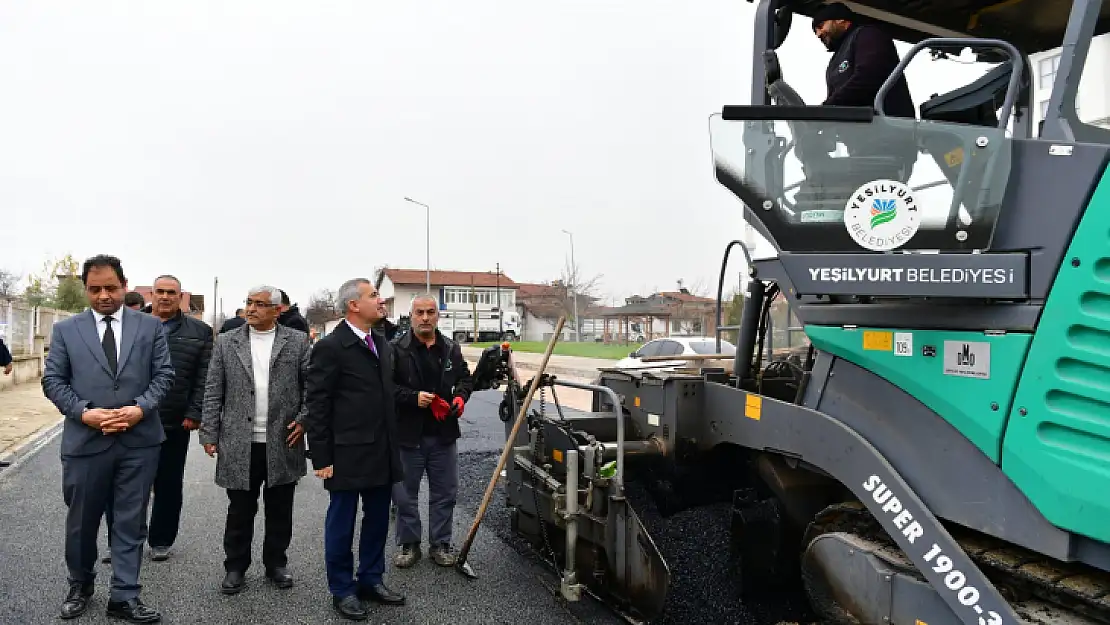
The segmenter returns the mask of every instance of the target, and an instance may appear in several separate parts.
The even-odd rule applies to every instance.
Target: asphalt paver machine
[[[514,530],[549,551],[563,574],[562,593],[571,599],[588,590],[633,618],[650,622],[663,608],[671,573],[626,495],[632,479],[650,481],[655,498],[671,509],[699,505],[713,488],[731,499],[733,548],[745,589],[802,583],[814,610],[827,622],[917,624],[1110,623],[1110,131],[1078,121],[1075,110],[1076,89],[1093,40],[1110,26],[1110,9],[1097,0],[869,0],[848,4],[912,46],[869,108],[808,106],[784,76],[776,55],[795,15],[812,15],[816,2],[761,0],[756,9],[752,105],[728,106],[709,120],[716,179],[742,202],[746,218],[776,250],[774,257],[750,262],[741,324],[716,330],[737,332],[737,349],[732,366],[600,371],[592,412],[533,410],[514,443],[504,482]],[[970,84],[922,103],[916,120],[883,114],[882,98],[911,59],[922,53],[951,54],[969,49],[994,68]],[[800,321],[810,345],[802,358],[765,358],[769,307],[783,300]],[[1063,47],[1044,123],[1033,124],[1030,54]],[[938,168],[946,196],[909,183],[913,169]],[[521,385],[511,382],[503,413],[512,416]]]

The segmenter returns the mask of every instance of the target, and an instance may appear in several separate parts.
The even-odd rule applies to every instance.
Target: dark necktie
[[[109,364],[109,368],[114,376],[117,372],[117,357],[116,342],[112,322],[114,320],[111,316],[103,318],[106,328],[102,341],[102,345]]]
[[[371,334],[368,333],[365,338],[365,341],[370,349],[374,354],[376,356],[378,356],[378,351],[377,353],[376,345],[373,340]]]

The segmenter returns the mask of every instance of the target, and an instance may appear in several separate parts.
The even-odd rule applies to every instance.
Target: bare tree
[[[715,313],[715,307],[709,308],[704,301],[694,301],[680,298],[672,306],[672,322],[676,330],[684,334],[705,334],[710,330],[706,324],[711,322],[711,315]],[[680,277],[676,282],[679,295],[703,298],[709,298],[708,289],[705,285],[704,280],[700,279],[689,285]]]
[[[337,319],[341,317],[336,307],[336,291],[328,289],[323,289],[314,293],[311,297],[307,308],[305,312],[305,317],[310,325],[322,325],[329,321]]]
[[[16,274],[0,268],[0,297],[12,299],[18,295],[17,287],[20,281],[20,277]]]
[[[564,288],[557,300],[561,309],[571,321],[571,328],[581,328],[575,322],[575,304],[577,299],[577,312],[579,316],[590,306],[600,298],[600,289],[602,274],[597,274],[589,276],[583,272],[580,265],[573,264],[568,260],[561,273],[561,284]]]
[[[372,272],[372,278],[369,278],[373,281],[376,288],[380,288],[385,276],[385,271],[390,268],[388,264],[383,264],[383,265],[375,267]]]

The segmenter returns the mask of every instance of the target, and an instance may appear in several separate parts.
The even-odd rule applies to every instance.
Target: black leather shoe
[[[94,585],[90,584],[72,583],[66,598],[61,606],[60,615],[61,619],[72,619],[82,615],[87,611],[90,600],[94,593]]]
[[[371,601],[387,605],[394,605],[398,606],[406,604],[404,596],[389,589],[383,584],[380,583],[370,587],[360,587],[358,593],[358,597],[365,601]]]
[[[368,619],[368,612],[358,597],[351,595],[342,598],[333,596],[333,605],[336,611],[342,616],[350,620],[360,621]]]
[[[266,576],[277,588],[287,589],[293,587],[293,578],[286,567],[276,567],[266,572]]]
[[[242,572],[234,571],[228,571],[221,585],[221,593],[229,595],[236,594],[243,590],[245,586],[245,579]]]
[[[143,604],[140,599],[136,598],[123,602],[109,601],[107,606],[106,615],[110,617],[123,619],[133,623],[156,623],[161,621],[161,614],[157,611]]]

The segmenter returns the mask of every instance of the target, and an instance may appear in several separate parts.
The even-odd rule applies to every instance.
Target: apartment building
[[[1110,34],[1098,36],[1092,40],[1090,50],[1080,79],[1076,104],[1076,114],[1082,122],[1105,128],[1110,128],[1110,84],[1106,84],[1103,78],[1110,69]],[[1052,88],[1060,65],[1061,49],[1057,48],[1030,56],[1033,83],[1032,102],[1034,128],[1038,127],[1047,114]]]

